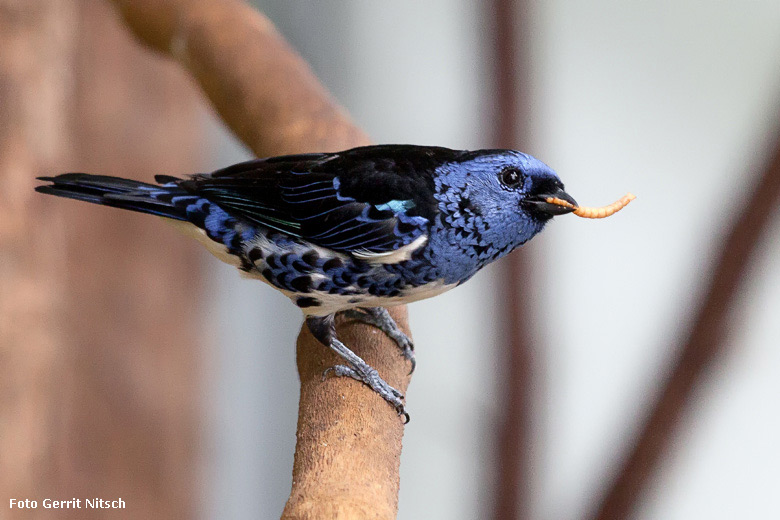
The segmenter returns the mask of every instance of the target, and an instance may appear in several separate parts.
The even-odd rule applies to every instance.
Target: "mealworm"
[[[546,202],[552,204],[574,209],[573,214],[583,218],[598,219],[605,218],[610,216],[624,208],[630,202],[636,198],[634,194],[629,193],[617,201],[607,206],[599,207],[588,207],[576,206],[564,200],[553,197],[546,198]]]

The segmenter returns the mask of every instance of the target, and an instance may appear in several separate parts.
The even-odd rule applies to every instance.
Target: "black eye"
[[[499,177],[502,184],[509,188],[515,189],[520,187],[524,184],[525,178],[524,174],[518,170],[514,168],[508,168],[500,172]]]

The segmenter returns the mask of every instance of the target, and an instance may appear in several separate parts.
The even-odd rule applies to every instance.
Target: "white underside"
[[[305,295],[318,299],[321,303],[318,307],[303,308],[304,315],[323,316],[347,309],[359,307],[390,307],[405,304],[439,295],[455,287],[458,284],[445,284],[439,280],[422,286],[410,289],[403,294],[395,297],[380,297],[369,295],[353,296],[345,296],[313,291]]]
[[[317,299],[321,304],[315,307],[302,308],[304,315],[323,316],[347,309],[359,307],[391,307],[433,297],[453,288],[458,284],[447,284],[439,280],[408,290],[402,295],[391,297],[380,297],[369,295],[339,295],[316,291],[312,291],[304,295]],[[165,219],[185,235],[195,239],[219,260],[236,267],[241,267],[241,262],[239,258],[229,253],[227,247],[209,238],[205,231],[188,222]],[[423,245],[427,241],[427,236],[423,236],[403,248],[389,254],[377,255],[365,259],[370,262],[386,264],[399,262],[408,259],[412,252]],[[249,246],[263,249],[264,256],[289,252],[280,248],[260,234]],[[242,277],[260,280],[282,293],[294,302],[301,294],[283,290],[271,284],[256,270],[248,272],[241,270]],[[334,251],[307,245],[306,250],[313,248],[322,256],[334,256]],[[310,274],[316,283],[318,277],[324,277],[320,274]],[[303,245],[301,255],[305,252]],[[355,289],[353,286],[345,289]],[[340,255],[346,259],[347,255]]]

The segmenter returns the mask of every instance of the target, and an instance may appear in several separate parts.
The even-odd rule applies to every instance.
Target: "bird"
[[[381,378],[378,372],[338,339],[334,318],[338,312],[376,327],[393,339],[414,371],[414,344],[392,319],[386,308],[439,295],[467,281],[483,267],[516,249],[538,234],[553,217],[571,212],[578,206],[552,168],[530,155],[510,149],[456,150],[443,147],[393,144],[365,146],[333,153],[306,153],[254,159],[211,172],[184,176],[156,175],[154,184],[104,175],[69,173],[37,179],[47,183],[35,187],[37,192],[163,217],[203,244],[213,255],[285,294],[302,310],[307,327],[318,341],[335,351],[345,362],[327,369],[324,373],[355,378],[379,394],[408,422],[404,395]]]

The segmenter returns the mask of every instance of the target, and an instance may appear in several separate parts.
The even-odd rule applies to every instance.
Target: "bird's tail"
[[[52,183],[35,187],[38,192],[134,211],[180,220],[187,220],[186,205],[187,199],[198,199],[176,185],[177,178],[166,176],[155,176],[160,185],[151,184],[116,177],[78,173],[69,173],[50,177],[38,177],[39,180]]]

